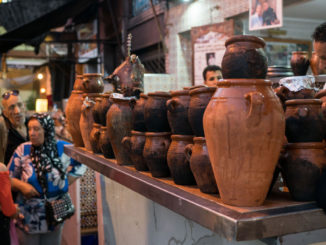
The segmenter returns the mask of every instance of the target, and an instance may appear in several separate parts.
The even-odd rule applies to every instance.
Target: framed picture
[[[257,30],[273,28],[277,27],[281,27],[283,24],[283,0],[249,0],[249,30]]]

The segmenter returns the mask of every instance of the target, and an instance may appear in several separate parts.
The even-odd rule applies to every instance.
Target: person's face
[[[20,127],[24,124],[25,120],[25,106],[20,96],[12,95],[7,99],[3,99],[3,112],[4,114],[9,120],[15,129],[16,128]]]
[[[37,119],[31,119],[28,123],[28,130],[31,143],[35,146],[39,146],[43,144],[44,142],[44,130],[43,128]]]
[[[326,42],[315,42],[313,43],[314,49],[319,59],[319,70],[326,70]]]
[[[263,10],[265,11],[269,8],[269,4],[266,2],[264,2],[263,5]]]
[[[217,70],[218,71],[207,71],[206,76],[205,84],[208,86],[216,86],[219,79],[223,78],[222,77],[221,71]]]
[[[256,8],[256,12],[260,17],[262,15],[263,11],[262,12],[262,7],[259,3]]]

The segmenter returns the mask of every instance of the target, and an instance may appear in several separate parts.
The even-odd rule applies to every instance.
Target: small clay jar
[[[170,142],[170,138],[171,132],[146,132],[145,135],[146,139],[144,148],[143,152],[143,156],[148,167],[153,177],[166,177],[170,176],[170,172],[167,163],[167,152],[169,148]]]
[[[175,183],[181,185],[192,185],[196,184],[195,179],[192,172],[190,168],[189,162],[184,153],[186,145],[193,143],[193,135],[172,135],[171,137],[172,141],[169,148],[167,155],[167,162],[172,176]]]
[[[99,106],[99,110],[98,111],[100,124],[103,126],[106,126],[106,115],[108,111],[112,104],[111,93],[112,92],[107,92],[101,95],[102,100]]]
[[[188,119],[188,112],[190,100],[189,90],[182,90],[178,91],[172,91],[171,94],[172,98],[167,101],[166,104],[168,110],[167,114],[168,118],[168,120],[172,133],[172,134],[181,135],[192,135],[193,133],[190,125]]]
[[[293,51],[292,53],[291,60],[290,62],[293,73],[296,76],[302,76],[306,75],[307,71],[309,67],[310,62],[309,61],[308,52],[306,51]]]
[[[188,160],[190,164],[190,167],[200,191],[204,193],[214,194],[218,192],[216,181],[213,172],[206,145],[206,141],[204,137],[193,137],[194,144],[190,144],[185,147],[185,155]]]
[[[110,141],[106,126],[102,126],[101,125],[100,130],[99,147],[105,158],[115,158],[114,154]]]
[[[87,93],[102,93],[104,89],[104,83],[102,78],[102,74],[96,73],[87,73],[83,75],[83,83],[82,81],[83,87],[83,91]]]
[[[80,123],[81,112],[81,108],[83,103],[83,91],[77,90],[73,90],[68,100],[67,105],[65,110],[67,126],[67,129],[71,135],[73,140],[74,145],[78,147],[83,147],[84,145],[83,139],[82,137],[79,123]]]
[[[206,108],[210,100],[216,89],[216,87],[202,87],[190,90],[190,99],[188,113],[188,120],[195,136],[200,137],[204,137],[203,122],[203,116]]]
[[[84,90],[83,81],[83,75],[76,75],[76,78],[73,86],[73,90],[79,90],[83,91]]]
[[[318,99],[296,99],[286,101],[286,109],[285,113],[286,121],[286,128],[285,132],[287,139],[289,143],[306,142],[322,142],[324,133],[323,124],[323,120],[322,116],[321,107],[322,101]]]
[[[97,123],[93,123],[93,127],[90,134],[90,142],[93,153],[101,153],[101,150],[99,146],[100,130],[101,125]]]
[[[123,138],[122,143],[130,153],[132,162],[135,166],[136,170],[141,171],[148,171],[148,168],[145,161],[143,157],[143,151],[145,143],[145,132],[136,131],[132,130],[131,133],[131,137],[127,136]]]
[[[230,38],[225,42],[226,50],[222,60],[222,73],[224,79],[231,78],[260,78],[262,79],[266,77],[267,71],[267,58],[263,49],[265,45],[264,40],[255,36],[243,35],[238,35]]]
[[[146,128],[144,116],[144,109],[148,96],[142,93],[140,95],[140,99],[137,100],[135,105],[133,109],[133,129],[136,131],[145,132],[146,130]]]
[[[100,108],[102,100],[101,96],[100,96],[96,98],[95,99],[95,104],[92,108],[92,111],[94,122],[98,124],[100,123],[100,109],[102,108]]]
[[[287,144],[285,147],[286,152],[284,161],[282,161],[281,171],[287,185],[289,189],[290,193],[294,200],[299,201],[311,201],[315,200],[315,194],[316,186],[321,175],[322,170],[326,165],[325,143],[320,142],[313,142],[309,143],[299,143]]]
[[[157,92],[153,93],[148,93],[148,98],[145,104],[144,109],[144,117],[147,131],[152,132],[168,132],[171,130],[170,129],[167,117],[167,112],[166,101],[171,98],[171,97],[170,93],[164,92]]]
[[[109,137],[118,165],[125,165],[132,164],[129,153],[126,149],[122,144],[122,139],[126,136],[130,136],[132,127],[132,108],[131,110],[132,105],[135,101],[133,99],[121,98],[112,98],[113,103],[107,113],[107,119],[106,123]]]

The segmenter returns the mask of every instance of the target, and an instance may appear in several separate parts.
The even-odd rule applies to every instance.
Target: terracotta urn
[[[111,92],[107,92],[103,94],[101,94],[101,103],[100,103],[98,112],[99,114],[99,119],[100,123],[102,126],[106,126],[106,115],[108,111],[112,104],[111,94],[112,94]]]
[[[145,120],[144,115],[144,109],[148,96],[142,93],[140,95],[140,99],[137,100],[135,105],[133,109],[133,129],[136,131],[145,132],[146,130]]]
[[[81,109],[81,115],[79,124],[80,126],[81,133],[85,147],[87,150],[91,151],[92,147],[90,141],[90,137],[93,126],[94,121],[93,117],[92,108],[94,107],[95,103],[95,98],[99,96],[99,94],[97,93],[84,93],[83,96],[83,103]]]
[[[179,91],[172,91],[171,94],[172,98],[167,101],[166,103],[167,109],[167,113],[169,125],[173,134],[182,135],[191,135],[193,134],[188,118],[188,112],[190,100],[189,90],[181,90]]]
[[[199,87],[201,88],[197,88],[190,91],[190,100],[188,114],[188,120],[191,126],[193,132],[195,136],[200,137],[204,137],[203,122],[203,118],[204,112],[212,96],[216,90],[216,88],[214,87]]]
[[[277,164],[280,151],[282,146],[285,130],[285,119],[283,110],[280,102],[272,90],[270,81],[262,79],[227,79],[218,83],[216,92],[211,99],[205,111],[203,120],[205,136],[210,159],[212,164],[213,171],[222,201],[227,204],[237,206],[261,206],[265,199],[272,180],[274,171]]]
[[[310,62],[309,61],[308,52],[306,51],[293,51],[292,53],[291,60],[290,62],[293,73],[296,76],[302,76],[306,75],[307,71],[309,67]]]
[[[108,133],[107,128],[106,126],[101,126],[100,129],[99,148],[100,146],[101,151],[103,154],[105,158],[115,158],[114,154],[110,141]]]
[[[207,149],[205,137],[193,137],[194,144],[190,144],[185,147],[185,155],[189,162],[191,170],[193,174],[197,184],[201,192],[213,194],[218,192],[218,191],[212,168]]]
[[[152,132],[168,132],[171,130],[170,129],[167,117],[167,112],[166,101],[171,98],[171,97],[170,93],[164,92],[157,92],[153,93],[148,93],[148,98],[145,104],[144,109],[144,117],[147,131]]]
[[[101,150],[99,146],[100,130],[101,125],[97,123],[93,123],[93,127],[90,134],[90,142],[93,153],[101,153]]]
[[[167,163],[167,154],[170,143],[170,138],[171,132],[146,132],[145,135],[146,138],[143,152],[143,156],[148,167],[153,177],[166,177],[170,176],[170,172]]]
[[[317,184],[322,172],[322,168],[325,168],[326,164],[325,144],[322,142],[311,142],[307,143],[293,143],[287,144],[285,148],[286,152],[285,155],[285,159],[282,163],[281,170],[286,183],[289,189],[290,193],[294,200],[299,201],[311,201],[315,200],[315,193]]]
[[[78,147],[83,147],[84,145],[79,124],[81,115],[81,109],[83,102],[83,92],[79,90],[73,90],[68,100],[67,105],[65,111],[67,125],[67,129],[71,135],[73,140],[74,145]]]
[[[112,98],[113,103],[107,113],[107,118],[106,123],[109,137],[117,162],[120,165],[125,165],[132,164],[129,153],[123,145],[121,140],[126,136],[130,136],[132,128],[132,111],[131,107],[134,102],[135,101],[128,98]]]
[[[87,93],[102,93],[104,89],[104,83],[102,78],[102,74],[96,73],[87,73],[83,75],[83,83],[82,81],[83,87],[83,91]]]
[[[83,80],[83,75],[76,75],[76,78],[73,86],[73,90],[79,90],[84,91]]]
[[[297,99],[286,101],[286,109],[285,113],[286,121],[286,129],[285,133],[289,143],[306,142],[320,142],[323,140],[324,132],[323,123],[324,125],[321,108],[322,101],[318,99]]]
[[[131,137],[127,136],[123,138],[122,142],[130,154],[132,162],[135,166],[136,170],[141,171],[148,171],[148,168],[144,159],[143,155],[143,151],[145,143],[145,132],[136,131],[132,130],[131,133]]]
[[[95,103],[93,107],[92,106],[92,111],[94,122],[98,124],[100,123],[100,109],[102,108],[100,108],[102,100],[101,96],[100,96],[96,98],[95,99]]]
[[[189,162],[184,153],[186,145],[193,143],[193,135],[171,135],[171,143],[168,150],[167,157],[167,162],[173,179],[176,184],[183,185],[192,185],[196,184],[193,174],[190,168]]]
[[[224,79],[233,78],[258,78],[262,79],[266,77],[268,67],[267,64],[267,58],[264,51],[265,44],[264,40],[260,38],[255,36],[243,35],[238,35],[230,38],[225,42],[226,50],[222,60],[222,73]]]

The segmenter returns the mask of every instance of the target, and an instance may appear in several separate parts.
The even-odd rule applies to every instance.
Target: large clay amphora
[[[84,91],[83,80],[83,75],[76,75],[76,78],[73,86],[73,90],[79,90]]]
[[[203,120],[207,146],[214,174],[222,201],[227,204],[237,206],[260,206],[264,201],[271,183],[282,145],[285,131],[285,122],[284,113],[280,102],[274,93],[271,87],[272,83],[267,80],[259,79],[229,79],[218,83],[216,91],[206,109]]]
[[[168,108],[167,117],[168,115],[168,120],[172,133],[172,134],[181,135],[192,135],[193,133],[188,120],[188,112],[190,100],[189,90],[181,90],[179,91],[172,91],[171,94],[172,98],[166,102],[167,110]]]
[[[130,99],[124,98],[113,98],[113,103],[107,113],[107,118],[106,122],[108,133],[109,138],[117,161],[118,165],[125,165],[132,164],[129,153],[122,143],[122,139],[126,136],[130,136],[132,128],[132,107],[135,101]]]
[[[145,120],[144,115],[144,110],[145,104],[147,100],[148,96],[142,93],[140,95],[140,99],[137,100],[135,105],[133,109],[133,129],[136,131],[145,132],[146,130]]]
[[[71,135],[73,140],[74,145],[78,147],[83,147],[84,145],[80,129],[80,125],[79,125],[81,113],[81,109],[83,102],[83,92],[79,90],[73,90],[68,100],[67,105],[65,111],[67,122],[67,129]]]
[[[292,70],[295,76],[302,76],[306,75],[307,71],[309,67],[310,62],[309,61],[308,52],[306,51],[293,51],[292,54],[290,63],[292,68]]]
[[[87,93],[102,93],[104,89],[104,83],[102,78],[102,74],[96,73],[87,73],[83,75],[83,91],[85,91]]]
[[[263,49],[265,45],[264,40],[255,36],[242,35],[238,35],[230,38],[225,42],[226,50],[222,60],[222,70],[223,78],[258,78],[262,79],[266,77],[268,67],[267,64],[267,58]]]

